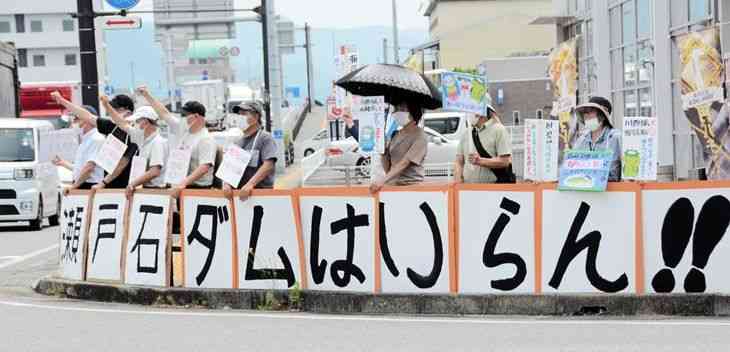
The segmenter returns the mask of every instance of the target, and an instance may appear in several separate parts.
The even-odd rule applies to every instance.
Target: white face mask
[[[242,130],[246,130],[250,125],[247,117],[245,116],[239,116],[237,119],[237,123],[238,127]]]
[[[408,112],[400,111],[392,114],[392,116],[399,126],[404,127],[411,121],[410,117]]]
[[[596,131],[600,128],[600,124],[598,118],[592,118],[594,119],[585,120],[585,125],[591,132],[595,132]]]
[[[481,118],[477,115],[470,115],[469,120],[469,122],[471,126],[475,126],[479,123],[480,119]]]

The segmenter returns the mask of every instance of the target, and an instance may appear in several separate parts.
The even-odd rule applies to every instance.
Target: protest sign
[[[484,95],[487,93],[487,84],[486,77],[461,73],[447,72],[443,72],[441,78],[441,90],[444,110],[453,110],[486,115],[486,108],[487,100]]]
[[[173,185],[178,185],[187,177],[189,168],[192,151],[191,148],[181,147],[175,149],[171,152],[166,166],[165,183]]]
[[[371,152],[376,149],[376,144],[379,142],[377,137],[379,133],[382,135],[382,125],[379,126],[379,117],[382,119],[385,109],[385,104],[384,97],[380,96],[366,97],[354,96],[353,101],[352,115],[354,119],[358,120],[359,131],[359,141],[360,149],[365,152]]]
[[[112,135],[109,135],[99,150],[96,155],[95,162],[98,166],[104,169],[108,173],[112,174],[121,159],[128,146],[117,138]]]
[[[603,150],[599,151],[575,150],[568,150],[565,154],[559,177],[559,185],[558,189],[562,191],[583,191],[604,192],[607,186],[609,172],[612,156],[612,152]]]
[[[624,117],[624,121],[622,143],[623,163],[622,178],[628,180],[641,180],[643,181],[656,180],[657,176],[658,150],[657,122],[656,118],[638,117]]]
[[[135,180],[141,176],[146,172],[147,164],[147,158],[140,156],[136,156],[132,158],[132,163],[130,173],[129,181],[128,185],[131,185]]]
[[[221,164],[215,176],[234,187],[237,187],[252,157],[252,153],[232,144],[227,147]]]
[[[79,145],[78,130],[69,128],[65,129],[51,131],[47,130],[39,130],[39,161],[44,162],[52,161],[55,156],[58,156],[64,160],[73,161]]]
[[[551,182],[557,180],[558,172],[558,167],[559,125],[557,121],[551,120],[547,120],[527,119],[525,124],[524,135],[524,146],[525,150],[524,165],[524,179],[529,180]]]

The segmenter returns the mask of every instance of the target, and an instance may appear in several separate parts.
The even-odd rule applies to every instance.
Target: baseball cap
[[[134,112],[135,113],[126,120],[131,121],[136,121],[143,118],[151,121],[152,123],[157,124],[159,117],[155,110],[150,106],[142,106],[137,108]]]
[[[233,107],[232,111],[237,114],[241,112],[245,112],[247,111],[255,113],[259,115],[262,115],[262,109],[260,105],[258,103],[254,102],[245,102]]]
[[[182,109],[183,113],[198,114],[202,116],[205,116],[206,110],[204,106],[199,102],[195,101],[188,101],[183,105]]]

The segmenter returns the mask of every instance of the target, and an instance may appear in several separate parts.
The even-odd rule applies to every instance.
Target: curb
[[[323,291],[313,291],[214,289],[163,288],[72,281],[48,277],[41,279],[33,287],[34,291],[40,294],[86,300],[147,305],[198,307],[218,309],[269,310],[289,310],[331,314],[358,314],[381,315],[390,314],[413,315],[531,315],[549,316],[592,315],[626,316],[639,315],[696,316],[730,316],[730,295],[698,294],[607,295],[601,294],[545,295],[494,295],[388,294],[350,293]]]

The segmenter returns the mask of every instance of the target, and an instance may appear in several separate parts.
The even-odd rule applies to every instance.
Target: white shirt
[[[161,175],[144,184],[144,188],[161,188],[165,186],[164,179],[165,165],[168,154],[167,140],[164,138],[157,132],[148,137],[144,137],[144,131],[137,128],[131,128],[128,132],[131,141],[140,147],[139,156],[146,160],[146,171],[155,166],[161,167]]]
[[[82,169],[87,162],[94,161],[98,151],[104,142],[104,136],[99,133],[97,129],[93,128],[81,137],[81,142],[77,150],[73,166],[73,178],[74,182],[78,180]],[[89,177],[85,182],[95,184],[100,183],[104,176],[104,172],[102,168],[96,165]]]
[[[191,148],[191,158],[188,172],[188,176],[201,165],[210,164],[211,166],[206,174],[192,184],[203,187],[208,187],[212,186],[214,175],[214,166],[217,148],[215,141],[206,128],[203,128],[199,131],[195,133],[190,133],[187,124],[174,116],[168,115],[167,121],[170,128],[170,146],[173,148]]]

